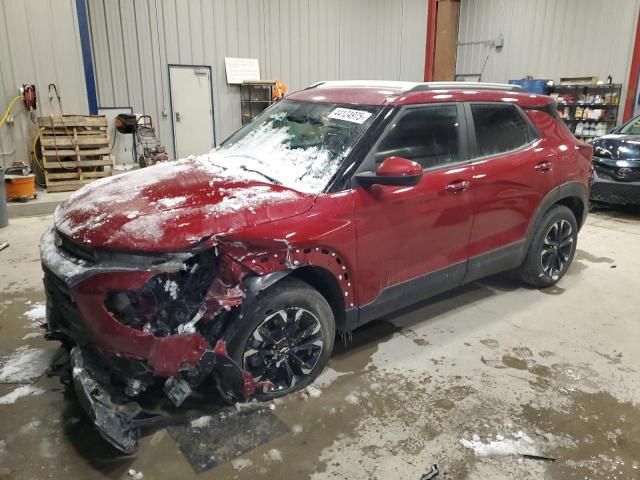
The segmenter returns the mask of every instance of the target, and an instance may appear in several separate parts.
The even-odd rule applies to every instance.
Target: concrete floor
[[[7,203],[8,218],[12,218],[27,217],[39,215],[46,215],[54,212],[56,206],[66,200],[73,192],[53,192],[51,193],[41,189],[36,189],[37,197],[34,199],[30,199],[26,202],[16,201],[12,201]]]
[[[640,215],[640,211],[592,213],[579,239],[577,256],[570,271],[557,287],[541,291],[526,288],[507,277],[497,277],[468,286],[355,332],[348,347],[338,346],[317,387],[274,403],[269,412],[286,426],[286,432],[228,462],[197,475],[166,428],[146,433],[137,456],[121,457],[103,443],[82,415],[72,393],[56,379],[43,376],[21,393],[31,393],[10,403],[18,385],[0,384],[0,478],[103,479],[127,478],[131,468],[151,479],[226,478],[248,479],[295,478],[418,479],[436,462],[443,473],[437,478],[464,479],[640,479],[640,326],[638,313],[640,305]],[[37,335],[38,306],[43,300],[37,249],[38,238],[51,217],[14,219],[8,228],[0,230],[0,238],[9,238],[12,247],[0,253],[0,354],[26,357],[23,373],[37,377],[57,348]],[[207,415],[184,428],[207,433]],[[523,458],[524,452],[558,459],[553,463]],[[192,412],[192,419],[211,413],[205,410]]]

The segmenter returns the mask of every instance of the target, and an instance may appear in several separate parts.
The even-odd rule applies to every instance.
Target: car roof
[[[527,92],[517,85],[492,83],[456,82],[426,82],[422,83],[398,81],[354,81],[334,81],[320,82],[286,96],[287,99],[325,103],[349,104],[354,105],[403,105],[429,103],[438,103],[459,101],[504,102],[515,103],[525,107],[540,107],[550,104],[553,100],[547,96]]]

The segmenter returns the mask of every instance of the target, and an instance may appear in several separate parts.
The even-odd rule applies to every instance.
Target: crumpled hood
[[[594,151],[594,156],[607,159],[620,160],[635,160],[640,161],[640,136],[636,135],[608,134],[593,141]]]
[[[245,227],[282,219],[303,213],[313,205],[315,195],[301,193],[287,188],[263,182],[254,175],[239,178],[237,170],[231,174],[203,159],[192,158],[185,160],[161,164],[93,182],[71,195],[68,200],[57,208],[54,217],[55,226],[57,230],[77,243],[95,249],[150,252],[167,252],[187,249],[205,237],[232,231],[236,232]]]

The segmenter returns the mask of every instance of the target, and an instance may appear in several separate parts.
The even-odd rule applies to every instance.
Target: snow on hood
[[[208,155],[158,165],[99,180],[87,185],[70,196],[68,200],[56,209],[54,220],[57,230],[77,243],[98,249],[159,252],[186,249],[206,236],[238,230],[246,227],[289,217],[302,213],[311,207],[315,196],[298,192],[289,188],[267,183],[263,176],[252,172],[214,165]]]

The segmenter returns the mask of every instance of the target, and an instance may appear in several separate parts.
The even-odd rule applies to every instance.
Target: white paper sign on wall
[[[227,84],[240,84],[244,81],[251,81],[260,80],[260,72],[259,63],[257,58],[243,58],[225,57],[225,65],[227,80]]]

